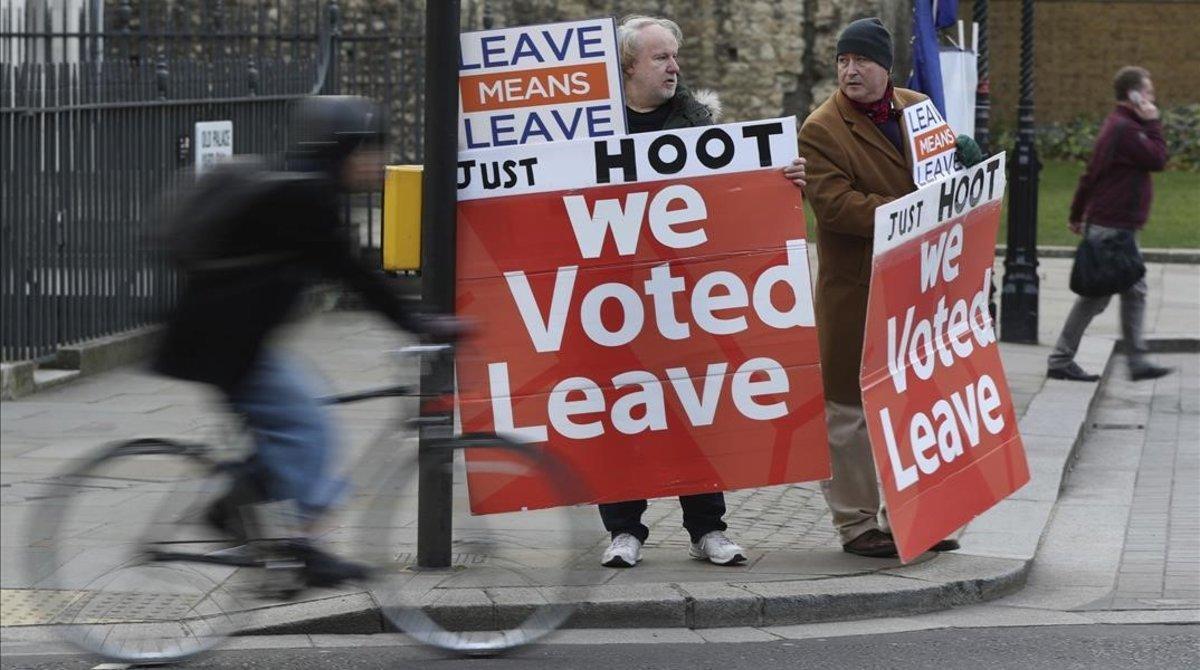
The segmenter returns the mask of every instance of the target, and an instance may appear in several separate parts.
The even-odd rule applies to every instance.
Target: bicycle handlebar
[[[389,352],[394,354],[407,356],[412,355],[419,355],[433,353],[442,353],[453,349],[453,345],[445,343],[437,343],[435,344],[423,344],[406,346]]]
[[[418,396],[419,392],[415,387],[408,385],[397,385],[325,397],[319,399],[320,404],[344,404],[364,400],[391,397]]]
[[[387,397],[414,396],[420,395],[419,389],[410,385],[394,385],[325,397],[318,399],[322,404],[333,405]],[[399,356],[419,356],[427,354],[444,354],[453,350],[453,344],[437,343],[435,344],[421,344],[407,346],[387,352]]]

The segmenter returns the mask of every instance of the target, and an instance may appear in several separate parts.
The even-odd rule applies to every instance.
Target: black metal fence
[[[176,280],[156,245],[163,199],[191,173],[197,155],[193,137],[197,121],[232,121],[234,154],[274,154],[287,146],[285,117],[289,103],[312,92],[364,94],[388,104],[395,161],[418,162],[421,154],[421,14],[344,16],[337,0],[224,0],[157,2],[70,0],[7,0],[0,12],[0,213],[2,229],[0,360],[46,359],[60,347],[153,323],[174,298]],[[346,202],[347,218],[360,226],[364,247],[378,245],[379,205],[377,194]]]

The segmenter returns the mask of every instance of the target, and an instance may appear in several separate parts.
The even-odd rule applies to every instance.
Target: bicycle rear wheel
[[[246,609],[229,588],[237,573],[237,567],[155,559],[155,552],[185,552],[199,555],[228,546],[202,519],[203,506],[218,495],[227,479],[197,446],[157,439],[143,439],[109,445],[93,458],[49,483],[31,529],[49,543],[49,562],[29,566],[46,624],[54,625],[63,638],[81,648],[114,661],[136,663],[177,661],[207,650],[244,624]]]
[[[398,629],[425,644],[460,653],[491,654],[527,644],[563,626],[591,588],[609,576],[593,562],[599,524],[593,506],[570,506],[491,513],[499,498],[531,500],[538,504],[559,499],[575,499],[583,485],[564,462],[539,446],[519,444],[493,434],[474,434],[437,442],[425,447],[431,453],[424,475],[451,474],[453,510],[442,510],[443,518],[452,529],[452,543],[447,567],[432,568],[419,565],[417,538],[418,484],[422,475],[417,451],[389,476],[378,480],[357,500],[363,514],[357,542],[358,553],[371,552],[372,561],[383,568],[371,591],[387,619]],[[472,490],[468,496],[466,481],[470,476]]]

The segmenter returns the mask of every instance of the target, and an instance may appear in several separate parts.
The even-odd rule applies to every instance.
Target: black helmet
[[[363,96],[313,96],[302,99],[294,107],[291,117],[292,150],[291,157],[302,161],[310,166],[331,171],[338,169],[348,156],[359,147],[382,145],[384,138],[382,113],[378,105]]]

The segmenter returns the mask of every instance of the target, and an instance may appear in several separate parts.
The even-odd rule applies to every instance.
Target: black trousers
[[[679,500],[683,514],[683,526],[688,531],[693,544],[710,531],[724,531],[727,527],[722,518],[726,510],[723,493],[718,492],[684,496],[680,496]],[[629,533],[644,544],[649,534],[649,529],[641,522],[641,518],[647,507],[647,500],[632,500],[623,502],[599,504],[599,512],[605,527],[613,538],[622,533]]]

